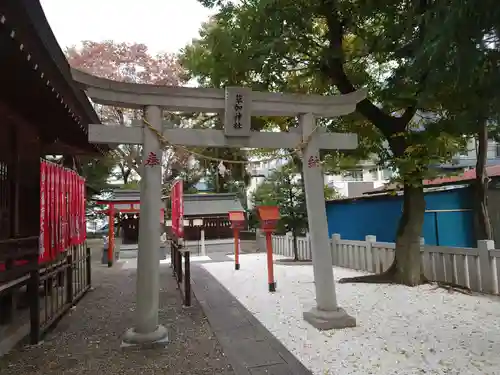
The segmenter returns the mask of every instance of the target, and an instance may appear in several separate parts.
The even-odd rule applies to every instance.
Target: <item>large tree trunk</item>
[[[395,259],[389,268],[380,274],[340,279],[340,283],[356,282],[377,283],[397,283],[411,286],[415,286],[426,282],[421,263],[421,233],[424,220],[425,204],[423,185],[417,187],[406,184],[404,185],[403,212],[398,227],[396,242]]]
[[[404,185],[404,194],[403,213],[399,223],[397,234],[396,243],[395,259],[387,273],[393,272],[395,282],[410,286],[415,286],[420,284],[426,280],[423,274],[423,269],[421,263],[421,235],[425,211],[425,203],[423,186],[416,187],[408,185]]]
[[[488,132],[486,124],[484,122],[479,124],[477,155],[476,168],[476,176],[474,185],[475,203],[474,212],[475,210],[476,232],[477,240],[492,239],[493,235],[488,210],[487,200],[488,184],[489,178],[487,174],[486,167],[488,144]]]
[[[129,180],[129,177],[131,173],[131,169],[122,169],[122,173],[123,181],[124,185],[128,184]]]

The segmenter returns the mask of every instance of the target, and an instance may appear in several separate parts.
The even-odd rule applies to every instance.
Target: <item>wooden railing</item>
[[[8,240],[0,240],[0,290],[6,288],[1,285],[8,282],[13,282],[17,279],[25,275],[32,269],[38,267],[38,256],[39,252],[38,245],[39,236],[31,236],[33,237],[6,239]]]
[[[0,328],[3,326],[16,325],[16,319],[29,319],[30,325],[30,342],[34,344],[38,343],[44,333],[90,289],[91,283],[91,268],[90,249],[86,248],[85,244],[75,245],[60,254],[51,263],[39,264],[39,251],[38,236],[22,238],[17,238],[0,241]],[[25,294],[29,310],[29,316],[21,312],[15,302]]]
[[[191,280],[190,257],[190,252],[189,248],[186,248],[179,245],[176,240],[171,240],[171,252],[170,256],[173,275],[176,279],[183,300],[184,306],[188,307],[191,306]],[[184,259],[184,265],[183,262],[183,257]]]
[[[500,250],[496,249],[494,241],[485,240],[477,242],[477,246],[473,248],[468,248],[441,246],[433,246],[425,245],[422,239],[421,250],[421,258],[424,274],[428,280],[456,285],[469,289],[473,291],[498,295],[500,291],[500,260]],[[395,244],[388,242],[377,242],[375,236],[366,236],[365,240],[349,240],[341,239],[340,235],[334,234],[331,239],[332,262],[334,266],[375,273],[380,273],[386,270],[393,262],[395,253]],[[273,250],[275,254],[294,257],[290,236],[273,236]],[[299,241],[299,258],[312,259],[313,255],[308,237],[301,237]]]

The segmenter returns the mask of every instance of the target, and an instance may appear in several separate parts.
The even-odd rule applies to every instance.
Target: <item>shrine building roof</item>
[[[100,123],[99,119],[86,95],[73,80],[69,64],[50,27],[39,0],[15,0],[10,1],[0,1],[0,40],[3,50],[2,70],[0,68],[0,78],[3,83],[0,88],[0,103],[14,112],[22,115],[23,120],[37,128],[45,147],[43,151],[47,154],[75,154],[101,153],[109,151],[107,145],[93,145],[88,142],[88,125],[92,123]]]
[[[232,193],[214,193],[210,194],[184,194],[184,217],[204,216],[227,215],[229,211],[244,211],[244,209],[236,194]]]

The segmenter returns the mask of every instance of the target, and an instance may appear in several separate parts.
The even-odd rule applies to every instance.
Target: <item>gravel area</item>
[[[295,266],[275,265],[275,274],[278,290],[273,294],[267,292],[267,268],[264,254],[240,256],[241,270],[235,271],[232,263],[209,263],[202,265],[224,286],[314,374],[356,375],[379,374],[384,375],[443,374],[492,375],[500,372],[500,298],[492,296],[467,295],[449,292],[429,285],[412,288],[396,285],[348,284],[337,284],[337,293],[339,304],[357,318],[358,327],[350,329],[320,332],[302,320],[302,312],[315,304],[315,296],[312,266]],[[355,276],[361,273],[341,268],[334,268],[335,278]]]
[[[116,268],[109,269],[94,262],[93,279],[94,290],[90,291],[70,313],[62,319],[53,331],[47,335],[44,342],[37,346],[22,346],[0,359],[0,374],[4,375],[59,374],[119,375],[130,374],[146,374],[233,375],[234,373],[219,345],[198,302],[193,298],[193,308],[183,309],[179,291],[168,267],[162,267],[160,302],[160,322],[168,328],[170,341],[167,347],[142,350],[129,348],[125,350],[120,349],[121,337],[126,330],[133,325],[135,294],[135,271]]]

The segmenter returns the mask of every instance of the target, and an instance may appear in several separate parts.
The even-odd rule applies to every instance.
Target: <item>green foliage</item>
[[[476,135],[486,123],[489,132],[494,138],[498,138],[499,131],[500,97],[498,88],[500,83],[500,72],[498,65],[500,54],[500,12],[496,3],[491,0],[466,0],[455,2],[437,1],[432,8],[427,10],[423,17],[426,32],[423,36],[424,40],[421,47],[416,51],[414,61],[408,66],[407,75],[414,77],[426,73],[426,88],[421,95],[421,100],[425,102],[439,102],[446,113],[449,131],[462,135]]]
[[[365,101],[357,113],[337,119],[322,119],[320,123],[331,131],[342,132],[356,132],[359,136],[359,148],[350,152],[323,152],[327,172],[338,171],[344,165],[374,156],[380,167],[400,171],[399,178],[409,184],[420,185],[423,178],[435,177],[439,171],[429,167],[450,161],[453,154],[463,149],[465,142],[436,98],[425,100],[420,98],[427,88],[423,74],[409,74],[410,69],[415,60],[412,49],[422,46],[421,14],[425,10],[402,1],[366,2],[323,0],[302,1],[280,0],[255,0],[237,4],[230,1],[201,1],[206,6],[220,6],[220,11],[201,30],[200,37],[185,48],[179,60],[190,78],[196,78],[203,86],[220,87],[239,84],[251,87],[255,90],[325,94],[348,93],[359,87],[368,88],[370,102]],[[262,119],[262,127],[276,127],[285,131],[296,125],[295,119],[284,118]],[[436,115],[431,117],[424,115],[431,111]]]
[[[83,157],[78,157],[79,164],[78,173],[86,179],[86,197],[90,198],[90,197],[111,191],[112,186],[108,184],[108,179],[112,174],[112,170],[115,164],[113,158],[110,156],[105,156],[101,158]],[[96,212],[97,206],[92,199],[86,199],[86,214],[89,219],[94,219],[98,217],[103,217],[103,215]]]
[[[91,196],[95,194],[99,194],[111,189],[110,185],[108,183],[108,178],[110,177],[113,168],[115,164],[113,158],[110,156],[105,156],[101,158],[83,157],[79,157],[80,173],[86,180],[87,196]]]
[[[307,231],[308,225],[306,203],[305,193],[299,170],[295,164],[289,163],[274,172],[259,185],[253,194],[252,199],[253,206],[264,205],[274,205],[279,207],[281,218],[276,231],[282,233],[290,231],[298,235],[303,234]],[[326,199],[334,199],[339,197],[337,192],[332,188],[325,186],[325,195]]]
[[[393,179],[405,186],[404,210],[398,231],[396,259],[391,271],[398,275],[398,280],[412,286],[421,274],[419,262],[409,265],[404,262],[419,253],[418,239],[424,206],[417,204],[423,195],[423,180],[440,174],[439,164],[450,162],[455,153],[464,149],[467,136],[476,132],[481,119],[492,119],[499,113],[496,98],[488,102],[489,96],[496,95],[498,84],[498,7],[490,0],[467,0],[451,2],[447,0],[372,0],[250,0],[242,2],[219,0],[199,0],[206,6],[218,6],[219,12],[203,27],[199,38],[184,50],[180,60],[190,78],[195,78],[205,86],[244,85],[256,90],[323,94],[347,94],[364,87],[369,95],[357,105],[355,113],[338,119],[322,119],[318,122],[330,131],[358,133],[359,149],[349,153],[337,152],[323,153],[326,170],[337,171],[362,159],[373,156],[381,168],[397,171]],[[264,119],[264,127],[285,130],[296,125],[296,119]],[[399,256],[405,252],[413,256]],[[474,88],[472,95],[468,86]]]

